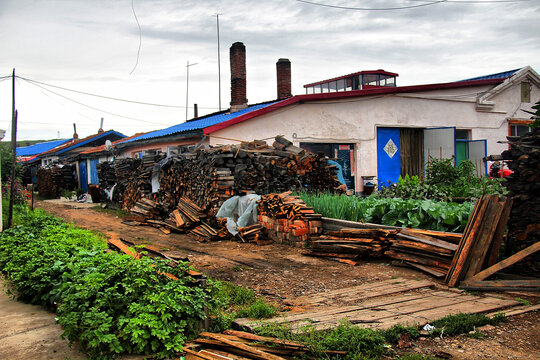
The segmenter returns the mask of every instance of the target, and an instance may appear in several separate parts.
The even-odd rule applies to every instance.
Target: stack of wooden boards
[[[292,196],[291,190],[280,194],[273,193],[262,196],[257,205],[258,222],[265,228],[270,238],[276,242],[300,247],[313,236],[322,233],[322,228],[321,215],[314,212],[312,208],[308,207],[298,196]]]
[[[301,343],[283,339],[259,336],[251,333],[239,331],[227,330],[221,334],[205,332],[200,333],[198,338],[184,346],[183,350],[186,354],[186,359],[208,359],[212,360],[219,359],[246,359],[269,360],[277,360],[303,358],[309,355],[313,356],[309,348]],[[344,356],[348,353],[344,351],[325,351],[326,356]]]
[[[37,188],[40,195],[47,198],[58,198],[64,190],[74,190],[77,183],[74,176],[75,172],[75,165],[53,165],[46,168],[40,167],[37,172]]]
[[[344,228],[326,231],[323,235],[311,239],[309,248],[304,254],[310,256],[325,257],[356,265],[360,259],[371,259],[386,256],[401,261],[405,264],[414,267],[438,277],[444,277],[450,265],[461,235],[457,234],[417,229],[379,228],[375,225],[363,225],[363,228]]]
[[[540,239],[540,129],[536,128],[531,132],[518,137],[508,137],[510,149],[502,153],[502,158],[509,161],[508,166],[514,173],[507,178],[505,185],[509,191],[509,195],[514,201],[508,224],[509,241],[505,250],[506,254],[514,253],[534,244]],[[540,273],[540,253],[526,258],[514,269],[521,274],[526,274],[536,276]]]
[[[512,201],[504,197],[500,197],[496,195],[484,195],[476,202],[446,277],[446,281],[449,286],[456,286],[463,280],[472,277],[477,274],[483,269],[491,266],[496,263],[499,250],[502,243],[504,233],[512,205]]]

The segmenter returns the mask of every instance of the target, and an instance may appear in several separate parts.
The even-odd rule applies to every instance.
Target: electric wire
[[[145,102],[133,100],[119,98],[96,94],[68,88],[63,87],[46,83],[16,75],[16,77],[26,81],[62,90],[76,93],[84,95],[96,97],[104,99],[123,102],[150,106],[185,109],[187,107],[183,105],[160,104]],[[216,109],[218,108],[212,107],[199,107],[199,109]]]
[[[134,0],[132,0],[132,8],[133,14],[137,23],[139,31],[139,44],[137,53],[136,62],[133,68],[130,73],[130,75],[133,73],[138,65],[140,53],[142,42],[142,33],[139,21],[138,20],[134,7]]]
[[[52,93],[53,94],[58,96],[82,106],[98,111],[114,116],[145,123],[165,126],[169,124],[167,124],[140,119],[131,117],[125,116],[94,107],[80,102],[46,88],[37,84],[35,84],[31,82],[28,82],[31,84],[44,90]]]
[[[372,8],[354,7],[334,5],[316,2],[304,0],[295,0],[298,2],[304,3],[310,5],[347,10],[364,11],[383,11],[402,10],[422,7],[440,4],[449,1],[445,0],[432,1],[421,4],[415,5],[402,6],[379,8]]]

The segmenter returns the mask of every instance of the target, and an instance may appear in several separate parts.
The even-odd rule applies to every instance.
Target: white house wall
[[[355,188],[362,190],[361,176],[377,176],[377,158],[376,131],[377,127],[416,127],[420,128],[453,126],[459,129],[472,129],[472,139],[488,139],[488,154],[498,154],[506,149],[508,145],[496,143],[508,135],[508,118],[515,109],[524,106],[520,102],[520,84],[517,84],[496,97],[496,106],[489,112],[476,110],[476,94],[490,90],[493,86],[472,87],[415,93],[407,93],[333,100],[329,100],[292,105],[211,133],[210,146],[232,142],[217,137],[249,141],[283,135],[297,145],[301,142],[346,143],[355,144],[357,173]],[[538,88],[534,88],[531,97],[532,104],[527,104],[530,108],[539,96]]]

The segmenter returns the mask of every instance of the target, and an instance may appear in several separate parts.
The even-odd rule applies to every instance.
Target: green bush
[[[450,336],[468,333],[475,330],[476,327],[487,325],[497,325],[502,322],[507,321],[507,319],[505,315],[501,313],[496,315],[492,318],[487,317],[485,314],[479,314],[461,313],[454,315],[450,315],[437,320],[431,323],[436,328],[431,333],[432,336],[438,336],[443,335]]]
[[[411,177],[408,175],[399,178],[398,182],[387,186],[382,186],[379,191],[379,196],[391,198],[396,197],[408,199],[432,199],[445,201],[454,198],[478,198],[484,194],[496,194],[503,195],[507,194],[507,190],[503,185],[506,180],[498,178],[493,179],[483,176],[477,176],[475,165],[469,160],[462,161],[458,166],[454,166],[454,159],[441,159],[431,158],[429,163],[426,167],[425,177],[423,180],[416,176]]]
[[[91,358],[108,358],[120,353],[155,354],[160,357],[172,356],[179,351],[186,340],[198,331],[199,321],[205,317],[204,310],[208,300],[208,292],[195,285],[194,280],[187,275],[188,265],[182,263],[176,268],[168,267],[165,261],[155,261],[149,258],[135,260],[127,255],[103,252],[107,245],[104,240],[86,230],[76,228],[36,210],[21,214],[21,224],[3,232],[0,238],[0,270],[13,285],[19,299],[36,304],[41,304],[56,310],[59,323],[64,327],[64,335],[72,342],[77,340]],[[173,281],[162,273],[171,273],[180,279]]]

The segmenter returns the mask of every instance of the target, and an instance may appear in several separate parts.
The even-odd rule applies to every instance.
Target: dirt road
[[[115,232],[122,238],[141,244],[152,244],[164,251],[170,251],[188,258],[195,269],[203,272],[213,278],[230,281],[249,287],[265,297],[282,305],[286,305],[296,297],[360,284],[365,282],[399,277],[407,279],[427,279],[436,282],[432,277],[410,269],[391,266],[385,261],[368,261],[356,267],[323,259],[302,256],[302,249],[275,244],[263,246],[226,241],[207,243],[200,243],[183,234],[164,234],[155,228],[147,227],[134,227],[122,224],[121,219],[112,214],[98,211],[90,205],[75,206],[57,201],[41,201],[36,204],[51,213],[84,228],[101,233]],[[429,354],[435,351],[443,351],[451,354],[454,359],[540,359],[540,313],[530,313],[512,318],[505,324],[483,332],[488,336],[481,341],[462,336],[452,338],[435,340],[417,340],[411,350]],[[524,297],[535,303],[539,301],[540,297],[521,295],[509,295]]]

